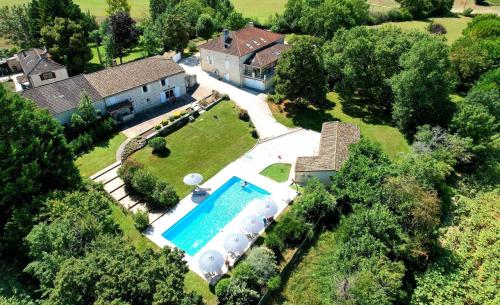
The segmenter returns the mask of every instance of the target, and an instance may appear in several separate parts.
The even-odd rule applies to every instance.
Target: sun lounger
[[[193,191],[193,195],[205,195],[212,189],[208,188],[197,188]]]

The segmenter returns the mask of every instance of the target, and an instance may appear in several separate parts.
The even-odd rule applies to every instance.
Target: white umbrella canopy
[[[221,270],[225,260],[223,256],[220,252],[213,250],[208,250],[201,255],[199,259],[199,268],[204,272],[212,273]]]
[[[235,233],[228,235],[225,239],[223,245],[226,251],[236,253],[241,253],[246,249],[249,244],[249,241],[246,236],[240,233]]]
[[[263,220],[255,216],[248,216],[243,219],[241,226],[241,228],[244,232],[248,233],[253,234],[259,233],[264,227],[264,223]]]
[[[271,197],[267,197],[263,199],[259,199],[255,200],[254,205],[256,208],[257,214],[263,217],[267,218],[274,217],[278,211],[278,207]]]
[[[190,173],[183,178],[183,182],[187,185],[199,185],[203,180],[203,178],[201,174],[195,173]]]

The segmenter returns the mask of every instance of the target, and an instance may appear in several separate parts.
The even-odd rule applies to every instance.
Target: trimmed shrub
[[[467,17],[472,17],[473,13],[473,9],[471,8],[468,8],[464,9],[464,10],[462,14]]]
[[[155,189],[156,185],[156,179],[151,173],[143,169],[139,169],[134,172],[132,179],[132,186],[133,190],[143,197],[148,198],[152,194]]]
[[[238,110],[238,115],[239,119],[246,122],[250,121],[250,117],[247,110],[241,109]]]
[[[163,126],[168,126],[169,122],[168,119],[166,119],[162,121],[161,124]]]
[[[152,196],[151,204],[153,208],[158,208],[160,209],[165,208],[169,209],[173,207],[178,203],[180,199],[175,190],[172,186],[164,181],[160,181],[162,180],[156,182]]]
[[[128,159],[130,160],[126,160],[118,170],[118,174],[121,179],[123,180],[126,185],[131,186],[132,182],[132,178],[135,172],[139,169],[143,168],[142,164],[132,159]]]
[[[171,116],[167,119],[171,122],[173,122],[177,119],[173,116]]]
[[[141,232],[145,230],[148,226],[149,225],[149,221],[148,212],[146,211],[140,211],[140,210],[132,214],[132,217],[134,221],[134,225],[137,230]]]
[[[157,130],[161,129],[162,126],[161,125],[157,125],[153,128],[155,128],[155,130]]]
[[[439,23],[431,22],[428,27],[428,31],[433,34],[442,35],[447,33],[447,31],[443,25]]]
[[[152,152],[155,153],[161,152],[165,150],[166,148],[166,142],[165,138],[161,137],[155,137],[151,139],[150,139],[148,143],[148,145],[152,148]]]

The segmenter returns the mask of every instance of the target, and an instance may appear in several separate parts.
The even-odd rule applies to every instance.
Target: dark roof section
[[[310,157],[298,157],[296,164],[296,172],[330,171],[339,171],[341,167],[348,158],[349,154],[349,145],[358,142],[360,139],[360,132],[357,126],[351,124],[335,121],[337,122],[327,122],[323,123],[322,127],[320,144],[318,156]]]
[[[199,46],[201,48],[238,56],[243,56],[250,53],[264,48],[284,38],[284,35],[265,30],[250,25],[237,31],[229,31],[230,42],[226,48],[224,44],[224,34]]]
[[[22,51],[17,54],[22,68],[26,75],[39,74],[65,68],[63,65],[59,64],[51,59],[49,53],[45,50],[37,48],[33,48],[26,50]]]
[[[81,98],[81,94],[84,90],[91,97],[94,102],[102,100],[101,96],[92,86],[83,75],[79,75],[64,80],[26,90],[22,94],[23,96],[32,100],[40,107],[49,110],[50,114],[55,115],[71,110],[78,107]]]
[[[160,56],[156,56],[139,60],[113,67],[89,74],[86,74],[85,77],[89,82],[103,98],[151,83],[176,74],[185,72],[183,68],[175,62]]]
[[[260,68],[265,67],[277,61],[283,52],[284,52],[290,48],[290,45],[277,44],[258,52],[252,57],[247,60],[246,64],[256,67]]]

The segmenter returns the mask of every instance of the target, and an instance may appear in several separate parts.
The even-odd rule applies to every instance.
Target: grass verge
[[[291,168],[291,164],[287,163],[276,163],[269,166],[263,170],[260,174],[280,183],[285,182],[288,180],[289,175]]]

